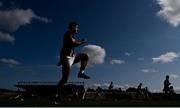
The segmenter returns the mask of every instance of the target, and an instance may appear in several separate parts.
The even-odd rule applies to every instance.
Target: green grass
[[[61,104],[57,105],[53,105],[49,98],[35,97],[33,98],[28,98],[24,100],[26,101],[20,102],[22,101],[6,98],[0,99],[0,107],[22,107],[20,106],[29,107],[45,107],[56,106],[73,107],[83,107],[81,106],[88,107],[112,107],[116,106],[121,107],[176,107],[180,106],[180,100],[120,100],[116,101],[110,100],[81,100],[75,99],[71,100],[67,99],[62,99],[58,102]]]

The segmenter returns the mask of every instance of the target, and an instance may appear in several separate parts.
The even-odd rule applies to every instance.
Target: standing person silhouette
[[[70,22],[69,25],[68,31],[64,34],[63,45],[63,46],[60,53],[60,60],[58,64],[58,66],[62,65],[62,77],[58,84],[57,89],[58,89],[57,92],[55,102],[55,104],[59,104],[57,103],[57,99],[62,91],[64,85],[68,80],[71,70],[71,66],[76,63],[81,62],[80,70],[77,77],[80,78],[86,79],[90,79],[91,78],[84,73],[84,72],[88,62],[88,55],[84,53],[76,54],[75,53],[74,49],[79,46],[83,44],[87,43],[84,39],[78,40],[77,40],[74,38],[77,33],[78,35],[79,30],[79,26],[77,22]]]
[[[172,84],[169,82],[169,75],[166,75],[166,79],[164,81],[164,89],[163,90],[165,94],[169,93],[170,92],[170,88],[168,87]]]
[[[112,90],[113,86],[113,83],[112,80],[108,88],[110,90]]]
[[[144,97],[142,90],[142,83],[140,83],[137,88],[136,91],[136,99],[140,98],[138,97],[141,96],[142,96],[143,99]]]

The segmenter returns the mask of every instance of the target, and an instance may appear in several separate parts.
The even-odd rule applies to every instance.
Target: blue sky
[[[124,88],[131,86],[137,86],[141,81],[144,87],[148,86],[151,91],[156,90],[160,91],[163,87],[163,81],[166,75],[170,75],[170,80],[175,89],[180,89],[180,72],[179,61],[180,47],[180,30],[179,26],[180,22],[180,2],[176,0],[173,1],[169,0],[92,0],[23,0],[0,0],[0,88],[15,88],[12,86],[18,82],[16,81],[58,81],[61,76],[61,68],[56,66],[58,61],[59,51],[62,45],[63,34],[66,32],[68,23],[71,21],[78,21],[80,28],[80,32],[76,39],[85,38],[88,40],[88,44],[100,46],[99,55],[101,56],[102,48],[105,52],[106,57],[96,59],[102,59],[102,63],[93,64],[86,69],[87,74],[91,76],[92,80],[79,80],[77,76],[78,69],[76,65],[72,68],[72,72],[69,81],[85,81],[86,86],[96,86],[98,85],[107,86],[112,80],[116,86]],[[84,46],[81,46],[75,50],[80,53]]]

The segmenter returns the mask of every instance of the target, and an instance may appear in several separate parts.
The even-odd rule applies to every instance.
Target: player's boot
[[[79,71],[78,76],[78,78],[90,79],[91,78],[84,73],[80,73]]]

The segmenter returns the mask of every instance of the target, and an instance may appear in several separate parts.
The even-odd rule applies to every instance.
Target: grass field
[[[0,107],[22,107],[20,106],[27,107],[50,107],[55,106],[72,107],[108,107],[116,107],[114,106],[123,107],[179,107],[180,105],[180,100],[126,100],[116,100],[118,101],[110,100],[88,100],[70,99],[63,99],[59,100],[60,105],[53,105],[51,99],[46,97],[39,97],[25,98],[25,100],[23,101],[18,100],[14,99],[11,99],[9,98],[15,95],[8,95],[6,96],[1,96],[0,99]]]

